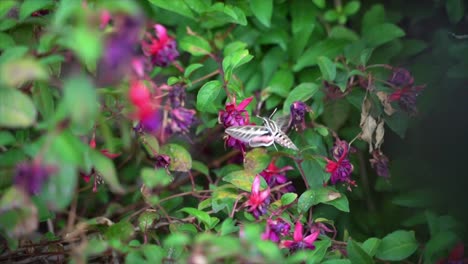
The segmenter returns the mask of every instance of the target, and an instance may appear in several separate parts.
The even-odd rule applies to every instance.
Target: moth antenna
[[[272,113],[269,118],[272,119],[272,118],[275,114],[277,110],[277,109],[276,107]]]
[[[276,146],[275,142],[273,142],[273,145],[275,148],[277,152],[278,150]]]

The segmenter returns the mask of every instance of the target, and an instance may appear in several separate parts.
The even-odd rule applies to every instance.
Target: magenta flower
[[[377,175],[385,178],[389,177],[389,170],[388,166],[389,160],[380,150],[374,150],[372,153],[373,157],[370,161],[371,165],[376,171]]]
[[[145,55],[150,57],[152,64],[157,66],[166,67],[179,56],[179,52],[177,50],[177,45],[175,40],[169,36],[168,36],[166,28],[163,25],[157,24],[154,27],[156,37],[148,33],[146,36],[150,41],[142,41],[142,48]]]
[[[286,166],[282,168],[277,167],[273,161],[269,164],[267,168],[260,173],[260,174],[265,180],[270,188],[286,183],[288,179],[287,178],[285,174],[285,172],[289,170],[293,170],[293,167],[289,166]],[[283,192],[292,192],[294,191],[294,187],[290,185],[282,189]]]
[[[318,230],[313,231],[310,235],[304,237],[303,232],[303,226],[301,222],[297,221],[295,225],[295,227],[293,236],[293,240],[284,240],[280,242],[280,248],[288,248],[292,252],[303,249],[310,249],[312,250],[316,248],[313,244],[318,237],[320,233]]]
[[[169,126],[170,132],[175,133],[182,132],[186,133],[190,131],[188,130],[195,120],[195,114],[196,114],[195,110],[191,109],[187,109],[182,107],[177,107],[179,108],[172,109],[169,113],[170,118],[171,120],[169,124]]]
[[[24,190],[31,195],[38,194],[41,190],[44,182],[48,180],[51,174],[55,173],[56,169],[54,166],[44,165],[35,160],[36,161],[31,162],[27,162],[19,163],[16,167],[14,178],[14,184]]]
[[[414,79],[408,70],[401,68],[395,68],[392,73],[392,75],[387,82],[390,83],[395,90],[389,97],[389,101],[392,102],[396,101],[399,105],[402,110],[412,115],[417,114],[417,97],[420,93],[425,87],[424,85],[418,86],[414,86]]]
[[[280,242],[280,236],[285,236],[289,233],[290,229],[290,224],[281,218],[278,218],[274,220],[270,219],[267,220],[267,224],[266,228],[265,233],[262,234],[262,239],[265,240],[270,240],[276,243]]]
[[[305,116],[306,112],[310,112],[311,110],[309,106],[307,106],[304,102],[298,101],[293,102],[290,107],[291,117],[291,125],[295,127],[296,129],[303,130],[306,128],[305,121]]]
[[[156,162],[155,165],[156,168],[168,168],[168,167],[170,164],[171,160],[169,156],[168,155],[160,154],[155,157]]]
[[[350,176],[353,170],[353,166],[348,159],[349,147],[348,142],[344,141],[338,139],[335,143],[335,145],[332,150],[333,161],[326,158],[327,163],[326,168],[326,172],[331,173],[331,177],[330,179],[332,184],[335,184],[339,182],[346,182],[351,184],[355,184],[350,180]]]
[[[225,108],[225,110],[220,110],[218,116],[218,122],[226,128],[233,126],[240,126],[250,124],[249,115],[245,109],[251,101],[252,101],[253,97],[249,97],[240,102],[238,106],[234,103],[228,103]],[[245,150],[245,144],[242,142],[227,135],[226,140],[226,145],[229,147],[233,147],[241,150]]]
[[[266,190],[260,191],[260,176],[256,175],[252,185],[251,195],[250,193],[249,199],[246,203],[249,212],[257,219],[261,216],[267,213],[267,210],[270,203],[270,199],[269,197],[270,193],[270,189],[269,186]]]

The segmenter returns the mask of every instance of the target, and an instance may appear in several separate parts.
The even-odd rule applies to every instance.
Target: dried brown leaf
[[[384,135],[385,131],[384,126],[385,123],[382,119],[377,126],[376,130],[375,131],[375,141],[376,139],[375,145],[375,149],[380,149],[380,147],[384,140]]]
[[[388,115],[390,116],[396,111],[391,105],[388,98],[389,97],[387,93],[380,91],[376,93],[377,96],[381,102],[383,107],[384,107],[384,112]]]

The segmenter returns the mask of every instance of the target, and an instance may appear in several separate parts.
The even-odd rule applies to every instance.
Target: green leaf
[[[405,259],[412,255],[416,251],[418,247],[414,232],[410,231],[398,230],[382,238],[381,243],[376,253],[376,257],[383,260],[392,261],[400,261]]]
[[[328,81],[332,81],[335,79],[336,75],[336,67],[335,63],[328,58],[323,56],[320,56],[317,61],[319,67],[322,74],[323,78]]]
[[[361,33],[364,34],[364,32],[368,31],[372,26],[383,24],[386,20],[385,7],[381,4],[375,4],[365,13],[362,20],[362,24]]]
[[[16,140],[16,139],[11,132],[5,131],[0,131],[0,146],[6,146],[11,144],[17,141]]]
[[[292,89],[288,96],[284,102],[283,107],[283,112],[286,113],[290,113],[290,107],[292,103],[296,101],[300,101],[304,102],[313,97],[319,89],[319,87],[314,83],[302,83]]]
[[[75,76],[65,81],[64,86],[63,107],[70,116],[75,129],[76,127],[80,131],[86,132],[91,129],[98,114],[99,108],[99,103],[98,103],[96,90],[90,80],[84,76]]]
[[[350,260],[346,259],[332,259],[330,260],[328,260],[321,263],[323,264],[352,264]]]
[[[211,224],[211,219],[210,215],[206,212],[199,210],[195,208],[186,207],[179,210],[180,211],[185,212],[192,216],[196,217],[199,221],[204,223],[207,226]]]
[[[370,264],[374,263],[371,257],[361,248],[359,244],[350,239],[349,241],[348,239],[347,250],[348,256],[352,263],[355,264],[360,264],[364,264],[369,263]]]
[[[89,153],[91,161],[96,170],[103,178],[106,184],[108,184],[112,192],[119,194],[124,194],[125,192],[124,188],[120,184],[118,180],[114,164],[111,159],[108,158],[98,151],[93,149],[89,149]]]
[[[294,202],[296,199],[298,195],[295,193],[286,193],[282,195],[281,200],[281,205],[284,206],[288,205]]]
[[[169,185],[172,181],[172,177],[169,175],[165,169],[161,169],[143,168],[141,172],[141,176],[144,183],[147,187],[152,188],[159,186],[162,187]]]
[[[38,10],[53,6],[54,2],[53,0],[25,0],[21,6],[19,10],[19,20],[23,20],[28,17],[33,13]]]
[[[312,0],[313,3],[318,7],[322,9],[325,8],[326,4],[326,1],[324,0]]]
[[[159,143],[156,137],[153,135],[149,133],[142,133],[139,138],[141,143],[145,149],[148,154],[152,157],[154,157],[159,151]]]
[[[456,24],[463,18],[464,14],[465,7],[464,6],[464,1],[460,0],[447,0],[445,3],[445,7],[450,21],[452,24]]]
[[[363,242],[362,247],[367,253],[369,256],[373,257],[376,253],[380,245],[381,241],[381,239],[375,238],[370,238]]]
[[[146,211],[145,210],[138,218],[138,224],[142,232],[145,232],[153,225],[154,221],[158,219],[158,215],[156,212]]]
[[[88,66],[89,69],[93,70],[95,69],[97,60],[100,58],[103,50],[103,44],[101,38],[101,33],[96,30],[84,27],[77,27],[67,36],[70,37],[64,41],[66,41],[65,45],[75,52],[82,62],[83,63]]]
[[[75,190],[77,183],[77,175],[76,168],[71,165],[61,163],[61,164],[57,166],[58,172],[52,175],[43,187],[41,191],[38,196],[38,199],[47,204],[48,208],[55,210],[62,210],[67,207],[68,207],[72,200]]]
[[[18,60],[10,61],[2,65],[1,70],[1,78],[3,82],[7,85],[11,87],[17,87],[29,81],[40,80],[48,80],[48,75],[42,64],[41,65],[38,61],[31,58],[25,58]]]
[[[195,56],[201,56],[206,55],[211,53],[211,47],[209,42],[203,38],[199,36],[189,35],[190,36],[185,36],[179,43],[181,49],[186,51]]]
[[[271,23],[271,19],[273,11],[273,0],[250,0],[250,5],[252,12],[255,16],[264,26],[269,27],[270,27]]]
[[[385,23],[381,24],[377,24],[370,27],[365,31],[363,33],[363,39],[365,40],[369,47],[375,47],[380,46],[393,40],[405,36],[405,32],[402,29],[395,25],[390,23]]]
[[[168,145],[164,145],[161,149],[161,154],[165,154],[169,156],[171,160],[169,167],[170,170],[172,171],[189,172],[192,167],[192,159],[190,153],[183,147],[179,145],[175,144],[166,144]]]
[[[11,187],[1,192],[3,193],[0,199],[0,230],[2,234],[6,233],[9,238],[15,238],[29,234],[36,230],[38,226],[38,216],[37,209],[30,199],[27,193],[26,193],[21,189]]]
[[[406,114],[399,111],[394,113],[390,116],[384,116],[385,122],[386,125],[398,135],[402,138],[404,138],[409,124],[410,119]]]
[[[32,101],[29,97],[25,95],[16,89],[0,88],[0,127],[13,128],[23,128],[28,127],[34,124],[36,120],[37,114],[36,110]]]
[[[195,63],[190,65],[185,69],[184,76],[186,78],[187,78],[196,70],[204,66],[203,64]]]
[[[213,80],[206,83],[201,87],[197,95],[197,99],[196,106],[199,111],[205,111],[212,110],[212,108],[214,108],[213,102],[218,96],[222,88],[222,84],[221,82],[217,80]]]
[[[104,234],[107,239],[110,240],[115,240],[126,241],[130,240],[134,233],[134,228],[132,224],[128,221],[124,220],[112,225],[108,228]]]
[[[308,173],[305,175],[310,187],[313,188],[318,188],[322,186],[324,182],[328,181],[330,177],[330,174],[325,172],[325,162],[321,160],[312,158],[306,158],[302,163],[303,170]]]
[[[173,12],[189,18],[194,19],[194,15],[190,8],[189,8],[184,0],[173,0],[169,1],[163,0],[149,0],[150,3],[159,7]]]
[[[332,130],[337,131],[342,127],[348,118],[351,108],[350,104],[345,100],[334,100],[336,101],[331,101],[326,104],[323,115],[323,120],[326,125]]]
[[[353,1],[346,3],[346,4],[344,8],[344,13],[349,16],[353,15],[359,11],[360,6],[360,2],[358,1]]]
[[[280,70],[275,73],[269,83],[269,86],[271,90],[271,92],[285,98],[288,96],[290,89],[291,89],[294,82],[294,77],[293,73],[289,70]]]
[[[12,60],[18,59],[23,57],[28,51],[28,47],[24,46],[15,46],[5,50],[0,56],[0,65]]]
[[[302,213],[306,212],[312,206],[322,203],[329,204],[336,207],[338,209],[349,213],[349,208],[348,201],[345,195],[343,195],[334,189],[330,187],[322,187],[318,189],[308,190],[301,195],[298,200],[298,212]]]
[[[246,171],[253,174],[257,174],[263,171],[270,164],[271,158],[268,154],[266,149],[264,148],[255,148],[248,152],[247,153],[244,159],[244,165],[245,171]]]
[[[425,244],[424,253],[424,259],[432,263],[436,263],[437,259],[440,259],[441,255],[453,248],[456,244],[459,239],[455,233],[451,231],[443,231],[431,236],[429,241]]]
[[[193,160],[192,161],[192,167],[193,169],[198,171],[207,176],[209,176],[209,168],[203,163],[199,161]]]
[[[32,96],[37,108],[44,119],[48,119],[53,116],[55,107],[55,105],[52,93],[50,88],[47,83],[43,82],[38,82],[34,87]]]
[[[236,187],[242,190],[250,192],[252,187],[252,185],[254,178],[254,174],[242,170],[238,171],[235,171],[231,172],[224,177],[223,176],[223,180],[232,184]]]
[[[293,67],[293,70],[296,72],[301,70],[306,67],[316,65],[318,62],[318,58],[321,56],[327,57],[332,59],[339,55],[343,53],[343,49],[348,42],[347,40],[337,39],[328,39],[317,43],[310,48],[305,51]]]
[[[13,38],[10,35],[3,32],[0,32],[0,50],[3,50],[11,48],[14,46],[15,46],[15,42]]]
[[[16,6],[17,2],[18,1],[12,0],[3,0],[2,3],[2,5],[0,5],[0,18],[4,19],[3,18],[4,16],[8,14],[8,13],[12,8]]]

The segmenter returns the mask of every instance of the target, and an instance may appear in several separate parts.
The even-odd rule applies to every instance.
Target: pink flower
[[[225,108],[225,110],[220,110],[218,116],[218,122],[226,128],[233,126],[241,126],[250,124],[249,115],[245,109],[248,105],[253,99],[253,97],[249,97],[240,102],[238,106],[234,103],[228,103]],[[227,135],[226,140],[227,146],[232,147],[243,150],[245,149],[245,144],[242,142]]]
[[[354,181],[351,181],[350,176],[353,170],[353,166],[348,159],[349,147],[347,142],[338,139],[335,143],[335,145],[332,150],[333,159],[326,158],[327,164],[325,169],[327,173],[331,173],[331,177],[330,179],[332,184],[335,184],[339,182],[346,182],[354,185]]]
[[[277,167],[273,161],[269,164],[267,168],[260,173],[260,175],[264,178],[268,185],[268,186],[272,188],[279,185],[283,184],[287,182],[287,178],[285,174],[285,172],[289,170],[293,170],[293,167],[289,166],[286,166],[282,168]],[[294,187],[290,185],[285,188],[281,191],[287,192],[291,192],[294,191]]]
[[[267,220],[267,224],[266,228],[265,233],[262,234],[262,239],[265,240],[270,240],[276,243],[280,241],[280,236],[284,236],[288,234],[290,230],[290,224],[281,218],[279,218],[274,220],[270,219]]]
[[[261,216],[265,214],[266,214],[270,200],[269,196],[270,194],[270,190],[269,186],[266,190],[260,191],[260,176],[256,175],[252,185],[251,195],[250,193],[249,199],[246,203],[249,212],[253,214],[253,216],[257,219]]]
[[[293,252],[302,249],[315,249],[315,246],[313,244],[321,232],[318,230],[313,231],[310,235],[304,237],[303,232],[303,226],[301,222],[297,221],[295,225],[294,233],[293,236],[293,240],[284,240],[280,242],[280,248],[287,248],[291,250]]]
[[[157,24],[154,27],[156,38],[149,34],[145,35],[149,40],[148,42],[144,41],[142,43],[142,48],[145,55],[150,57],[152,64],[158,66],[164,67],[167,66],[179,56],[179,52],[178,52],[176,47],[177,45],[175,40],[169,36],[168,36],[166,28],[163,25]]]

